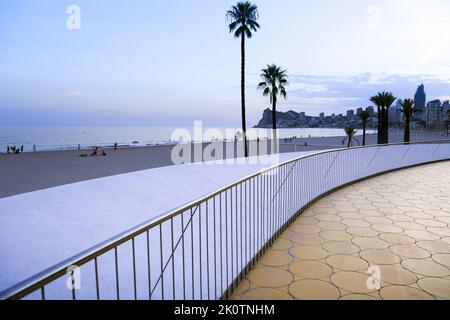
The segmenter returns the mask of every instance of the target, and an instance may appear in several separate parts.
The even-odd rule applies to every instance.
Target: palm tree
[[[450,108],[448,111],[447,109],[447,113],[446,128],[446,135],[447,139],[449,137],[450,121]]]
[[[410,142],[410,124],[413,118],[415,113],[420,111],[420,109],[414,107],[414,103],[415,103],[413,99],[405,99],[400,103],[401,107],[400,112],[404,115],[405,119],[405,123],[404,140],[405,144]]]
[[[384,134],[384,143],[389,143],[389,110],[392,105],[396,100],[397,98],[391,93],[393,92],[382,92],[382,95],[384,103],[385,110],[384,117],[384,122],[383,126]]]
[[[371,115],[369,111],[365,110],[360,113],[359,116],[362,122],[363,132],[363,138],[362,145],[365,146],[366,144],[366,129],[368,121]]]
[[[378,144],[387,144],[389,141],[389,109],[396,99],[396,97],[390,92],[386,92],[382,91],[384,92],[379,93],[375,96],[371,97],[370,100],[372,102],[377,106],[378,112]]]
[[[278,139],[276,129],[276,107],[277,103],[278,95],[286,99],[287,94],[286,91],[286,87],[288,84],[287,77],[287,72],[280,67],[274,64],[272,64],[261,70],[261,75],[262,82],[259,83],[258,88],[263,90],[263,96],[270,96],[270,101],[272,105],[272,117],[273,137],[274,153],[278,153]]]
[[[369,100],[377,106],[378,125],[377,128],[377,144],[382,144],[383,139],[382,134],[383,133],[382,126],[382,116],[381,112],[382,106],[382,100],[380,96],[381,95],[377,95],[372,97]]]
[[[347,147],[349,148],[354,145],[354,141],[355,142],[359,145],[359,141],[355,138],[355,136],[357,133],[357,131],[353,125],[350,125],[344,129],[346,135],[346,139],[345,137],[342,142],[343,146],[347,141]]]
[[[257,6],[247,1],[245,2],[239,2],[227,12],[227,17],[230,21],[229,28],[230,33],[233,32],[236,38],[241,38],[241,110],[242,124],[244,143],[244,149],[245,157],[248,157],[248,150],[246,134],[245,96],[245,38],[252,38],[252,31],[256,32],[261,27],[257,22],[259,17],[258,13]]]

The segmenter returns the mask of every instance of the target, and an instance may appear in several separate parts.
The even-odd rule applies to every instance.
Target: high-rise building
[[[368,111],[370,115],[370,116],[374,116],[375,112],[374,107],[370,106],[366,108],[366,111]]]
[[[442,113],[443,111],[442,118],[445,129],[448,130],[450,129],[450,101],[448,100],[446,101],[444,101],[442,105]],[[448,137],[448,133],[447,131],[447,135]]]
[[[442,105],[443,117],[445,119],[449,118],[448,117],[448,113],[450,109],[450,101],[448,100],[446,101],[444,101]]]
[[[348,110],[347,113],[347,118],[348,120],[352,120],[354,118],[354,114],[355,116],[354,110]]]
[[[415,94],[414,100],[415,104],[415,107],[421,111],[416,113],[417,114],[416,118],[422,120],[422,121],[426,121],[427,117],[426,116],[426,95],[423,84],[421,84],[418,88]]]
[[[389,108],[389,122],[392,124],[398,124],[401,120],[401,112],[400,112],[402,100],[401,99],[397,99],[395,106]]]
[[[442,105],[440,100],[436,100],[428,102],[426,112],[426,120],[427,126],[430,126],[440,124],[442,120]]]
[[[361,107],[357,109],[357,116],[359,116],[363,111],[363,107],[362,109]]]

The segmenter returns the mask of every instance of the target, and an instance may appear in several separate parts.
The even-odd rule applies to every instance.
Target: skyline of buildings
[[[326,115],[324,111],[317,116],[310,116],[303,112],[298,112],[291,110],[287,112],[277,112],[277,126],[280,128],[307,127],[314,128],[342,128],[349,125],[353,125],[357,126],[361,124],[361,120],[359,116],[363,110],[369,111],[370,115],[367,126],[370,128],[376,128],[378,124],[378,116],[373,106],[370,105],[364,108],[362,106],[355,109],[348,109],[346,113]],[[444,126],[449,119],[448,114],[448,110],[450,110],[450,101],[448,100],[442,102],[438,99],[427,102],[427,97],[424,84],[418,86],[414,96],[415,106],[421,112],[416,112],[412,121],[413,125],[417,128],[418,127],[433,129],[437,129]],[[398,98],[393,105],[389,109],[389,126],[399,126],[405,123],[404,115],[400,112],[402,99]],[[264,110],[263,117],[256,127],[265,128],[272,126],[272,111],[268,108]]]
[[[448,100],[442,101],[438,99],[431,100],[427,102],[425,88],[422,83],[418,88],[415,95],[415,107],[421,111],[416,113],[414,118],[418,124],[424,126],[428,128],[438,127],[444,125],[449,119],[448,114],[448,110],[450,110],[450,101]]]

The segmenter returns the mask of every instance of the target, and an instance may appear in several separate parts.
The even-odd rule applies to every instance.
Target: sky
[[[192,124],[194,120],[202,120],[206,126],[240,126],[240,42],[227,31],[226,11],[236,2],[225,0],[39,0],[0,1],[0,126],[172,126]],[[257,88],[260,70],[269,63],[276,63],[287,69],[290,81],[287,100],[279,102],[279,110],[305,112],[310,115],[338,113],[370,104],[367,98],[381,90],[389,90],[401,98],[412,97],[418,85],[424,82],[429,101],[435,98],[446,99],[450,98],[450,0],[318,0],[314,1],[284,0],[260,0],[253,2],[258,6],[261,29],[247,42],[246,73],[248,127],[255,125],[270,102]],[[68,29],[67,20],[74,17],[66,11],[71,4],[80,8],[80,29]]]

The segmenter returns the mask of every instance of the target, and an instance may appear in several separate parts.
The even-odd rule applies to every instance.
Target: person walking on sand
[[[22,145],[20,149],[22,153],[23,151],[24,153],[24,146]]]
[[[33,145],[33,152],[36,152],[36,145]]]
[[[7,146],[7,154],[10,154],[10,148],[11,147]]]
[[[116,143],[118,142],[114,143],[114,150],[117,150],[118,148],[118,143]]]

